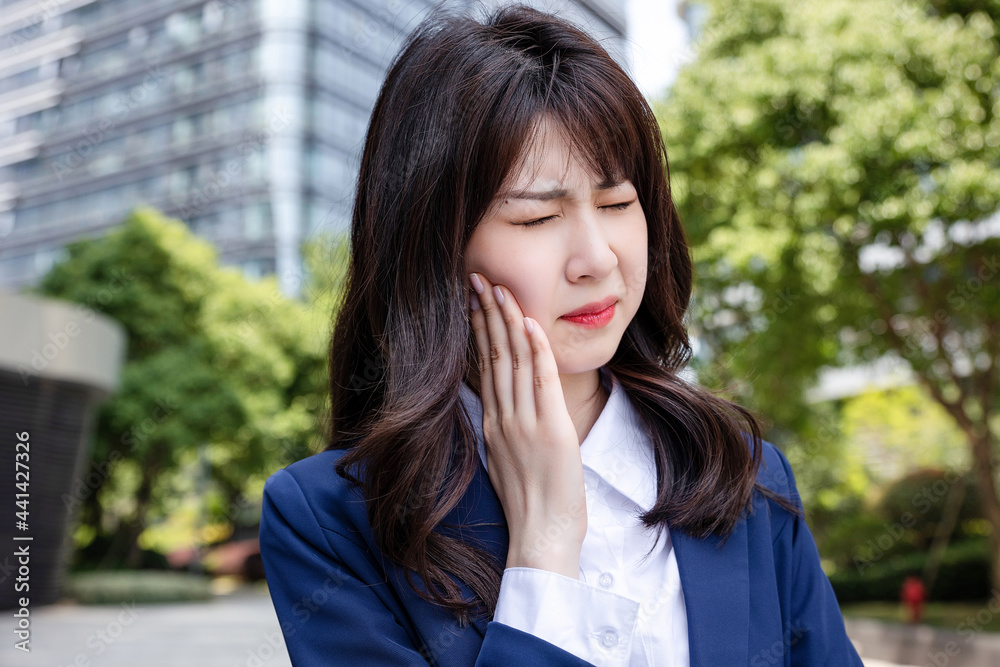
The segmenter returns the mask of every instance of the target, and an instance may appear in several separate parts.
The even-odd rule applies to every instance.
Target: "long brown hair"
[[[391,64],[373,111],[365,140],[352,218],[350,262],[330,347],[332,418],[328,449],[349,449],[338,461],[337,473],[362,487],[372,531],[383,554],[407,570],[408,581],[422,597],[452,609],[464,622],[474,610],[493,616],[503,565],[479,546],[443,533],[441,523],[468,489],[479,463],[475,438],[463,418],[458,392],[476,357],[468,315],[463,253],[471,234],[509,173],[520,161],[544,113],[559,121],[589,165],[610,180],[622,175],[635,185],[648,225],[648,276],[643,301],[608,366],[638,411],[654,445],[658,488],[656,505],[641,518],[648,527],[668,526],[695,536],[728,535],[751,503],[754,488],[796,514],[799,507],[755,482],[762,455],[761,429],[754,414],[678,376],[692,354],[683,320],[691,291],[692,263],[685,235],[670,195],[666,152],[654,114],[632,80],[595,40],[564,20],[519,4],[497,9],[481,23],[469,15],[438,9],[414,29]],[[452,575],[469,586],[477,598],[464,600]],[[427,587],[414,586],[414,572]]]

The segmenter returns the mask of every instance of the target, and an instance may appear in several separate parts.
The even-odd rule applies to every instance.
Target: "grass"
[[[922,622],[927,625],[951,631],[966,629],[1000,632],[1000,599],[960,602],[930,602],[925,605]],[[897,623],[906,623],[906,617],[901,604],[888,602],[847,603],[841,607],[844,617],[865,618]]]

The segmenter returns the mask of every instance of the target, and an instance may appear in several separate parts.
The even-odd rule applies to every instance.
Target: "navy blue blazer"
[[[343,664],[484,666],[516,664],[520,667],[586,665],[590,664],[539,638],[494,621],[478,620],[462,628],[447,610],[423,600],[408,586],[403,572],[376,548],[360,493],[334,472],[334,464],[344,451],[324,451],[276,471],[265,483],[259,542],[269,590],[292,663],[297,667]],[[685,601],[691,667],[769,666],[864,666],[846,633],[841,612],[806,522],[754,492],[754,512],[740,520],[721,549],[722,538],[695,539],[677,530],[671,532]],[[473,526],[467,530],[504,563],[509,539],[502,508],[482,463],[462,500],[446,521],[463,525],[491,523],[495,526]],[[765,486],[798,500],[794,477],[786,457],[767,441],[758,477]],[[462,585],[463,594],[471,598],[471,590]]]

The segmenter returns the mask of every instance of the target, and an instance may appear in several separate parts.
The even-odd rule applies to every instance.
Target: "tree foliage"
[[[895,388],[866,391],[845,400],[842,407],[841,416],[846,451],[858,459],[866,462],[872,488],[895,481],[922,468],[944,467],[956,470],[968,470],[969,458],[964,435],[944,409],[929,396],[924,388],[918,385],[906,385]]]
[[[995,481],[998,434],[1000,326],[1000,136],[1000,49],[997,2],[886,0],[712,0],[694,61],[680,73],[667,98],[655,106],[670,154],[674,194],[694,248],[697,269],[690,324],[700,343],[699,368],[706,383],[731,385],[736,398],[773,417],[777,426],[801,435],[816,430],[804,394],[823,367],[854,365],[892,356],[902,359],[964,434],[983,493],[983,509],[993,526],[993,550],[1000,559],[1000,508]],[[994,565],[994,580],[1000,586],[1000,560]],[[790,447],[793,464],[804,458]]]
[[[81,522],[90,538],[103,537],[112,541],[104,564],[139,563],[138,537],[147,525],[163,517],[171,508],[179,490],[190,489],[191,474],[204,476],[209,518],[233,522],[240,509],[257,497],[265,479],[275,469],[310,453],[316,448],[316,423],[323,401],[325,345],[318,332],[325,327],[315,312],[282,296],[273,277],[256,282],[246,280],[236,269],[219,267],[213,247],[191,235],[182,222],[163,218],[155,209],[135,209],[122,225],[104,237],[79,242],[67,247],[67,255],[44,279],[40,288],[45,295],[85,304],[119,321],[127,331],[127,352],[120,390],[100,408],[90,468],[103,474],[85,476],[87,482],[67,495],[67,504],[81,506]]]

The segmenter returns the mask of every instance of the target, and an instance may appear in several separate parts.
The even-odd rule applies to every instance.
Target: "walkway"
[[[90,606],[59,604],[40,608],[31,614],[31,653],[16,650],[9,620],[0,629],[0,665],[23,667],[271,667],[291,667],[269,596],[264,587],[247,587],[208,602],[146,605]],[[962,635],[921,627],[908,627],[847,618],[848,631],[868,667],[995,667],[1000,664],[1000,634],[979,635],[967,643]]]
[[[0,629],[0,665],[26,667],[291,667],[270,599],[264,588],[245,588],[207,602],[138,605],[81,606],[73,604],[55,604],[31,612],[31,653],[16,650],[9,620]]]
[[[911,626],[885,623],[873,620],[847,618],[845,622],[848,633],[861,655],[869,658],[885,660],[904,665],[922,667],[997,667],[1000,663],[1000,633],[975,632],[968,628],[960,632],[922,626]],[[876,663],[866,660],[866,666]]]

